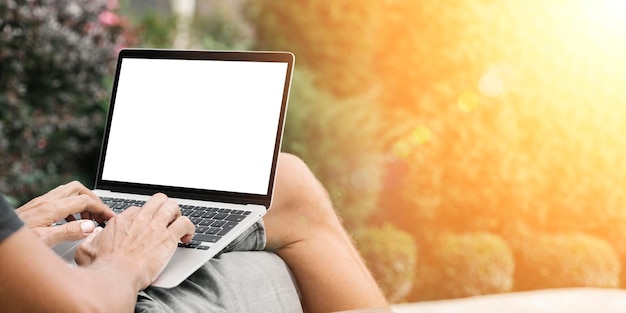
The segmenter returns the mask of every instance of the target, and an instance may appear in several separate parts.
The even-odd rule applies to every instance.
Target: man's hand
[[[50,247],[62,242],[78,240],[87,237],[96,227],[94,220],[101,223],[115,216],[114,212],[102,202],[96,195],[83,185],[76,181],[62,185],[45,194],[30,201],[15,211],[30,229]],[[68,222],[57,226],[51,226],[56,222],[64,219]],[[80,214],[81,219],[77,220],[73,214]]]
[[[187,242],[191,241],[195,230],[194,226],[188,218],[181,215],[180,209],[176,202],[159,193],[155,195],[141,207],[131,207],[109,220],[105,229],[99,228],[82,242],[75,255],[76,262],[82,266],[97,266],[124,272],[132,281],[137,290],[141,290],[152,284],[163,270],[171,257],[179,241]]]

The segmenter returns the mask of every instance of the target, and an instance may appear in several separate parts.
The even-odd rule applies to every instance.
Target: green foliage
[[[388,148],[405,169],[392,180],[405,182],[398,188],[387,188],[383,197],[398,200],[382,208],[387,213],[391,209],[404,229],[416,229],[415,225],[432,222],[461,231],[480,229],[501,232],[510,221],[519,219],[538,229],[558,230],[598,228],[621,213],[626,194],[614,186],[623,186],[626,175],[625,149],[616,148],[625,146],[623,121],[626,113],[621,107],[625,97],[616,87],[626,82],[626,76],[611,69],[623,66],[625,60],[617,55],[626,51],[626,45],[620,44],[611,51],[603,51],[602,47],[617,38],[580,29],[588,24],[587,15],[577,5],[537,1],[505,1],[495,2],[473,1],[401,1],[390,3],[387,11],[389,22],[379,38],[385,50],[381,52],[377,72],[382,76],[383,122],[390,127],[405,123],[405,131],[391,137]],[[502,93],[495,96],[484,95],[480,88],[480,81],[488,73],[504,86]],[[431,132],[427,142],[412,142],[411,134],[419,126]],[[393,50],[393,57],[385,58],[385,52]],[[545,29],[560,29],[546,34]],[[402,33],[402,41],[396,35]]]
[[[613,248],[617,254],[621,265],[621,269],[619,273],[619,278],[620,288],[626,289],[626,246],[624,243],[624,238],[626,238],[626,217],[618,217],[620,218],[615,218],[609,223],[602,225],[602,227],[593,230],[588,233],[590,235],[607,241]]]
[[[373,87],[376,79],[371,70],[374,63],[378,61],[374,57],[374,52],[379,43],[375,34],[382,20],[373,17],[379,15],[382,4],[378,1],[369,1],[366,5],[360,0],[324,1],[282,1],[261,0],[253,2],[248,14],[254,25],[257,42],[255,49],[286,50],[294,52],[298,58],[299,65],[315,69],[315,80],[317,85],[339,97],[349,97],[363,93]]]
[[[204,6],[198,5],[190,25],[190,44],[195,49],[218,50],[244,50],[249,49],[252,39],[251,31],[244,21],[228,2],[223,1],[213,1],[209,4],[204,3]],[[133,21],[133,32],[136,46],[148,48],[173,48],[174,40],[176,35],[178,19],[176,15],[163,9],[159,10],[155,9],[144,11],[128,9]]]
[[[626,48],[623,23],[613,24],[622,28],[601,29],[601,21],[589,18],[605,5],[598,2],[494,1],[403,1],[387,2],[385,13],[374,17],[387,21],[379,34],[380,47],[376,72],[381,78],[382,123],[389,129],[387,148],[389,159],[379,216],[410,233],[421,243],[424,229],[440,229],[461,232],[488,231],[510,240],[508,230],[519,227],[548,232],[585,232],[610,241],[617,247],[622,247],[626,235],[615,220],[623,220],[626,195],[622,188],[626,178],[624,123],[626,112],[623,107],[626,98],[620,87],[626,82],[626,73],[614,69],[624,68]],[[502,88],[501,92],[491,96],[484,89],[484,77],[492,77]],[[589,280],[591,286],[599,283]]]
[[[353,228],[364,223],[366,217],[375,209],[380,182],[380,178],[383,160],[377,152],[381,149],[379,143],[372,137],[378,130],[376,109],[373,100],[373,95],[365,95],[361,97],[348,99],[339,99],[327,92],[316,87],[313,81],[313,74],[299,66],[294,74],[283,140],[283,151],[295,154],[302,158],[308,165],[328,190],[336,207],[349,229]]]
[[[94,172],[104,116],[104,107],[108,94],[108,89],[105,83],[111,72],[116,50],[121,41],[119,26],[102,23],[103,12],[113,13],[107,10],[106,1],[77,0],[33,1],[8,0],[0,2],[0,153],[0,190],[17,198],[18,202],[22,202],[42,193],[51,187],[76,177],[77,172]]]
[[[390,224],[386,224],[381,227],[368,227],[360,229],[354,232],[353,237],[356,245],[374,277],[383,291],[388,301],[392,303],[398,303],[403,301],[411,290],[413,283],[414,274],[418,257],[418,248],[409,234],[398,230]]]
[[[252,48],[262,50],[285,50],[294,52],[296,56],[296,66],[283,143],[283,150],[298,155],[307,163],[329,191],[335,205],[350,230],[365,222],[366,218],[377,206],[384,161],[380,136],[382,130],[379,118],[380,113],[378,89],[373,88],[373,78],[366,66],[372,62],[373,44],[369,26],[378,23],[368,17],[376,8],[362,5],[360,1],[309,2],[301,1],[278,2],[272,1],[254,1],[248,11],[248,17],[255,30],[255,42]]]
[[[618,256],[612,246],[602,239],[581,233],[566,233],[568,234],[543,235],[532,238],[527,238],[526,244],[516,251],[517,259],[515,274],[515,290],[526,290],[546,288],[577,287],[606,287],[613,288],[619,286],[621,264]]]
[[[507,292],[511,290],[513,285],[514,261],[513,254],[507,243],[499,236],[485,232],[476,232],[461,234],[442,234],[420,250],[420,257],[417,267],[417,272],[410,300],[431,300],[479,295],[492,293]]]
[[[175,35],[177,18],[173,15],[157,11],[150,11],[137,15],[134,19],[133,28],[133,32],[137,34],[137,46],[149,48],[171,48]]]
[[[223,1],[220,2],[214,2],[209,12],[203,14],[197,13],[192,24],[194,35],[200,43],[200,45],[203,49],[216,50],[249,50],[252,40],[251,30],[247,28],[244,22],[232,8]]]

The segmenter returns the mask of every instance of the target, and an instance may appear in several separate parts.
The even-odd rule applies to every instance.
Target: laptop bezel
[[[254,204],[261,205],[268,209],[271,203],[273,193],[276,167],[281,146],[292,75],[295,58],[291,52],[265,51],[218,51],[196,50],[146,49],[127,49],[119,50],[115,73],[100,153],[94,189],[115,192],[151,195],[157,192],[162,192],[171,197],[242,204]],[[267,192],[263,195],[246,193],[173,187],[167,186],[120,182],[101,179],[106,155],[106,150],[115,103],[122,61],[125,58],[159,59],[210,60],[268,62],[278,62],[287,63],[287,68],[279,119],[276,131],[276,137]]]

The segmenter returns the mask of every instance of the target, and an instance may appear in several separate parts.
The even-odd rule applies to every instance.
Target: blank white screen
[[[267,193],[288,63],[271,62],[144,59],[128,58],[122,61],[102,176],[103,180],[258,194],[263,195]]]

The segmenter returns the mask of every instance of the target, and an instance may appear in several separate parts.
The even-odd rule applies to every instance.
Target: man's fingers
[[[175,239],[186,243],[190,242],[194,235],[195,227],[191,221],[185,216],[182,216],[175,219],[167,228],[170,233]]]
[[[169,200],[167,196],[165,194],[159,193],[155,193],[150,199],[144,203],[142,207],[142,211],[146,214],[154,215],[165,202]]]
[[[117,215],[107,206],[98,200],[95,200],[85,195],[81,195],[60,199],[52,199],[44,197],[40,197],[22,206],[16,210],[22,219],[31,227],[36,227],[49,226],[62,219],[66,219],[68,222],[76,219],[79,215],[73,216],[76,214],[86,213],[99,222],[103,222]]]
[[[152,220],[154,220],[166,222],[165,226],[169,225],[172,222],[179,216],[181,215],[180,209],[178,205],[175,201],[171,200],[165,195],[161,193],[156,193],[143,205],[142,209],[142,213],[149,217]]]
[[[52,201],[50,203],[54,208],[50,210],[53,212],[58,212],[63,215],[63,217],[80,213],[84,216],[86,215],[82,213],[91,213],[92,216],[101,217],[102,222],[111,218],[116,215],[108,206],[85,195],[80,195]]]
[[[103,229],[102,227],[95,227],[92,233],[87,236],[80,245],[75,254],[75,261],[80,265],[85,265],[90,264],[93,260],[94,252],[94,248],[90,245],[94,239]]]
[[[93,232],[96,227],[95,223],[90,220],[77,220],[60,225],[46,228],[40,230],[41,232],[45,232],[42,237],[48,246],[53,246],[59,243],[83,239]]]
[[[73,196],[84,194],[91,196],[93,193],[93,197],[98,197],[86,187],[78,181],[73,181],[63,185],[60,185],[46,193],[46,196],[53,198],[60,199]]]
[[[78,181],[74,181],[57,187],[53,189],[41,197],[49,201],[59,200],[63,200],[69,198],[78,197],[82,199],[87,199],[91,206],[96,208],[99,207],[103,208],[106,207],[98,196]],[[109,212],[100,212],[88,211],[91,213],[100,214],[104,214],[104,220],[111,218],[114,215],[110,215]],[[79,212],[73,212],[76,213],[81,213]]]
[[[161,220],[166,221],[166,226],[168,225],[178,218],[181,214],[180,208],[176,202],[171,200],[164,202],[155,214],[153,218],[158,218]]]
[[[94,228],[92,232],[88,234],[87,235],[87,236],[83,242],[85,244],[87,244],[91,242],[95,237],[95,236],[103,230],[103,228],[99,226],[95,226],[95,224],[94,223]]]

